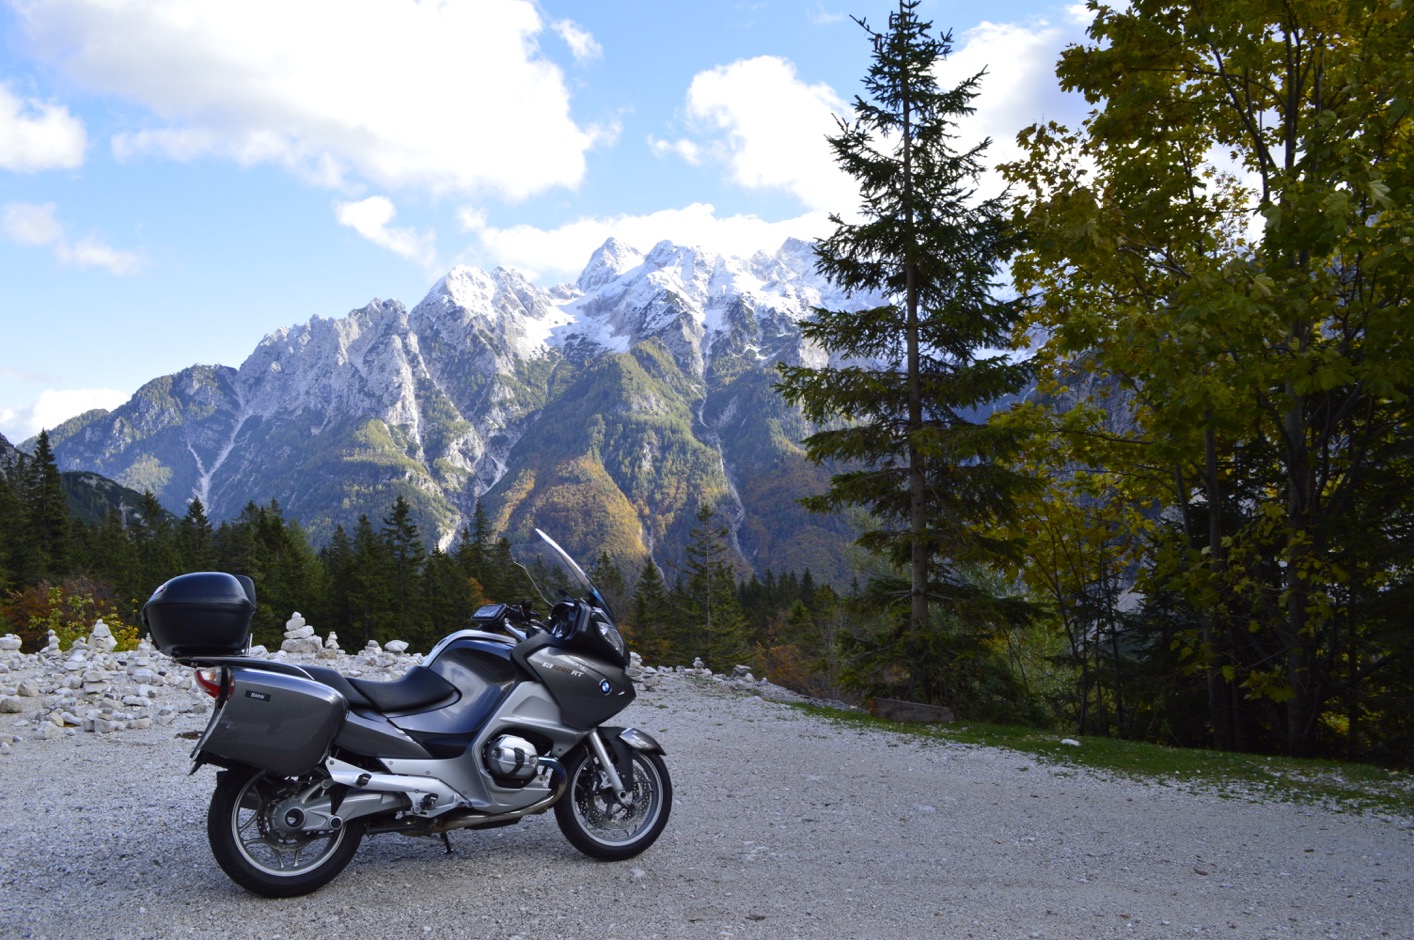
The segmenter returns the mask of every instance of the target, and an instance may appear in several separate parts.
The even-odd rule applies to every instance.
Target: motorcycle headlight
[[[599,619],[597,625],[600,636],[613,648],[621,659],[627,661],[628,655],[626,643],[615,625],[605,619]]]

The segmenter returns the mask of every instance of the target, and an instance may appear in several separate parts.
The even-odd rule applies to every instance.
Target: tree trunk
[[[1217,621],[1223,614],[1210,604],[1202,615],[1201,627],[1203,643],[1212,658],[1206,673],[1209,718],[1213,731],[1215,748],[1232,751],[1237,746],[1231,685],[1222,672],[1222,667],[1230,658],[1230,650],[1218,644],[1227,631],[1220,630]],[[1204,484],[1207,504],[1209,565],[1213,579],[1220,584],[1224,575],[1225,553],[1222,538],[1222,504],[1217,462],[1215,434],[1210,423],[1204,434],[1205,456]]]
[[[921,389],[920,337],[917,268],[910,251],[905,255],[907,381],[908,387],[908,416],[907,425],[909,468],[911,557],[910,622],[915,635],[927,630],[929,619],[928,607],[929,553],[927,542],[927,513],[925,459],[918,442],[923,426],[923,407]],[[912,141],[912,101],[904,72],[903,104],[903,190],[906,230],[911,233],[914,227]]]

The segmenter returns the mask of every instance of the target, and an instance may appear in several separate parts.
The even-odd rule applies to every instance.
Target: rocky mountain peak
[[[581,293],[589,293],[614,280],[643,263],[644,258],[637,250],[615,238],[609,238],[592,255],[589,262],[583,270],[576,284]]]
[[[631,570],[641,565],[644,551],[680,552],[701,501],[725,504],[747,562],[787,569],[838,570],[840,556],[813,558],[824,539],[794,501],[824,483],[793,443],[809,431],[772,390],[774,362],[817,360],[821,354],[801,338],[799,324],[831,291],[814,271],[811,246],[790,240],[775,252],[742,259],[662,241],[645,254],[611,238],[594,253],[576,284],[545,290],[510,269],[453,268],[410,310],[396,300],[376,300],[339,318],[319,317],[271,332],[238,369],[204,366],[154,380],[122,407],[50,435],[62,468],[93,470],[138,490],[149,489],[175,514],[197,495],[214,521],[233,518],[249,503],[274,499],[318,541],[340,524],[383,517],[396,494],[409,499],[423,534],[446,547],[482,498],[489,501],[497,527],[512,534],[554,516],[559,532],[599,532],[606,543],[573,547],[584,558],[608,549]]]

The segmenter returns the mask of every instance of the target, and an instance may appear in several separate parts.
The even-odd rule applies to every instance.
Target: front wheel
[[[251,891],[268,897],[291,897],[310,893],[332,880],[349,863],[363,835],[363,826],[357,823],[326,831],[306,831],[289,824],[298,818],[301,795],[308,792],[313,780],[284,778],[252,767],[239,767],[219,773],[208,813],[208,836],[215,860],[232,880]]]
[[[620,801],[612,790],[600,763],[589,748],[581,746],[569,758],[565,767],[568,779],[566,792],[555,805],[555,815],[559,827],[569,842],[586,855],[601,860],[617,861],[637,855],[656,841],[668,821],[672,799],[672,788],[666,765],[657,753],[631,750],[632,777],[623,781],[629,793],[627,801]]]

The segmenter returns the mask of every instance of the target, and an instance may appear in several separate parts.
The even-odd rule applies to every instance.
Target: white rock
[[[100,619],[95,624],[89,637],[88,644],[90,648],[99,652],[109,653],[115,650],[118,644],[116,640],[112,635],[110,628]]]
[[[7,634],[0,637],[0,651],[19,651],[22,646],[22,642],[19,636],[14,634]]]

